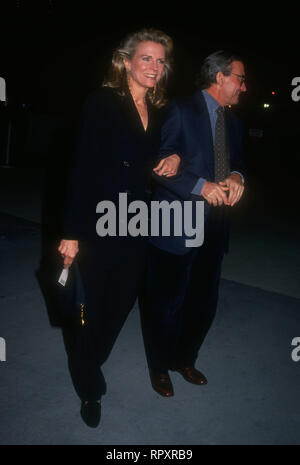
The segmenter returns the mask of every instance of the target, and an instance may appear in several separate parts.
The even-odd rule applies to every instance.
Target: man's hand
[[[219,185],[222,183],[217,184],[212,182],[206,181],[202,189],[201,194],[207,201],[209,204],[215,206],[226,205],[230,204],[228,202],[226,191],[230,190],[227,186],[223,186]]]
[[[162,159],[159,163],[153,170],[157,175],[162,176],[169,177],[174,176],[177,174],[180,163],[180,157],[176,154],[172,154],[166,158]]]
[[[228,201],[228,205],[232,206],[236,204],[240,199],[242,196],[244,191],[244,187],[241,176],[237,173],[232,173],[231,175],[226,178],[224,182],[220,182],[219,185],[223,187],[226,186],[228,187],[229,191]]]
[[[69,267],[70,267],[79,250],[78,244],[78,240],[61,240],[58,250],[62,256],[64,260],[64,267],[68,268]]]

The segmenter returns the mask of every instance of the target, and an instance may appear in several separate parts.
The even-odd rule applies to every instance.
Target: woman
[[[85,104],[75,166],[72,173],[65,218],[64,237],[60,244],[59,249],[66,267],[70,266],[77,255],[88,306],[88,347],[78,347],[78,340],[68,333],[66,348],[68,353],[69,365],[75,388],[81,400],[81,415],[86,424],[96,427],[99,423],[101,407],[100,401],[107,388],[100,367],[107,358],[132,306],[137,298],[146,261],[147,237],[122,235],[99,237],[95,226],[100,215],[96,213],[97,203],[107,199],[116,206],[116,218],[119,218],[119,193],[126,193],[128,203],[137,200],[149,201],[151,173],[159,146],[162,113],[160,109],[164,104],[164,90],[170,69],[172,41],[166,34],[155,30],[142,30],[127,37],[113,55],[111,72],[102,89],[89,96]],[[160,161],[154,170],[158,175],[173,176],[177,171],[179,159],[176,155]]]

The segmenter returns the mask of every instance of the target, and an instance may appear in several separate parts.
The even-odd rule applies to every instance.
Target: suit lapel
[[[197,116],[197,125],[199,129],[199,136],[201,139],[201,145],[205,158],[205,163],[208,171],[212,179],[214,179],[214,147],[212,134],[212,130],[208,111],[206,103],[201,91],[197,91],[195,95],[196,108]]]
[[[122,127],[127,128],[129,134],[133,136],[138,138],[143,136],[145,132],[139,115],[132,98],[129,92],[126,96],[117,98],[117,102],[120,115],[121,125]]]

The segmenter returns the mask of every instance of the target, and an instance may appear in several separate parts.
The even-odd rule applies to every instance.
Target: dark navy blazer
[[[176,99],[168,105],[165,121],[162,130],[162,137],[160,151],[161,157],[176,153],[181,157],[181,167],[179,175],[173,178],[166,178],[155,175],[155,191],[153,199],[158,201],[165,200],[171,202],[178,199],[182,204],[184,200],[190,200],[194,203],[198,200],[204,201],[203,197],[190,194],[200,177],[212,182],[214,181],[214,151],[211,124],[206,103],[201,91],[197,91],[193,96]],[[226,128],[230,154],[230,170],[243,173],[242,150],[243,129],[240,120],[230,110],[226,110],[225,114]],[[185,242],[187,237],[183,232],[182,236],[163,237],[162,235],[151,238],[151,243],[164,250],[178,254],[184,254],[192,250],[186,247]],[[219,232],[223,236],[225,252],[228,247],[228,222],[225,221],[223,230]],[[211,208],[205,200],[205,217],[207,220]]]
[[[103,88],[89,96],[84,105],[78,143],[73,167],[68,188],[64,224],[64,239],[72,239],[93,242],[105,263],[113,264],[130,258],[130,254],[139,246],[146,247],[147,237],[108,237],[100,238],[96,232],[96,223],[100,216],[96,211],[96,206],[98,202],[105,200],[113,201],[117,207],[120,192],[126,192],[128,196],[128,203],[135,200],[142,200],[149,203],[150,197],[151,172],[158,154],[161,134],[162,112],[147,102],[149,117],[147,130],[145,131],[131,95],[121,97],[115,89]]]

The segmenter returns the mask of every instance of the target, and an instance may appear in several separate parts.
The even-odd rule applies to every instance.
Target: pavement
[[[300,401],[299,397],[300,365],[292,340],[300,335],[300,273],[299,226],[293,207],[287,209],[281,196],[273,203],[272,184],[262,189],[259,177],[254,174],[248,178],[248,185],[244,200],[233,214],[230,252],[224,261],[217,317],[206,339],[196,365],[208,377],[208,385],[200,387],[189,384],[177,373],[171,374],[175,392],[174,398],[162,398],[152,390],[146,364],[137,303],[132,311],[103,370],[108,384],[108,391],[103,400],[102,419],[99,428],[90,429],[82,421],[79,414],[80,404],[71,382],[60,328],[51,321],[36,275],[41,260],[41,226],[45,167],[24,167],[18,168],[0,168],[0,337],[6,341],[5,361],[0,361],[0,445],[175,445],[291,445],[300,443]],[[63,186],[53,178],[53,188],[59,193]]]

